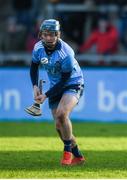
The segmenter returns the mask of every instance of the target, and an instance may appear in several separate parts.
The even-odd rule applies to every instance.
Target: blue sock
[[[83,157],[83,156],[79,149],[77,145],[73,147],[72,148],[72,154],[76,157]]]
[[[63,140],[64,142],[64,151],[71,152],[71,147],[72,141],[70,140]]]

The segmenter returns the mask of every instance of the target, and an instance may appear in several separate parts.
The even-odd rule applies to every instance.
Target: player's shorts
[[[65,94],[71,94],[76,97],[79,102],[80,97],[83,95],[84,85],[77,84],[75,85],[71,85],[67,87],[64,88],[62,93],[56,96],[49,98],[49,108],[52,109],[56,109],[64,93]]]

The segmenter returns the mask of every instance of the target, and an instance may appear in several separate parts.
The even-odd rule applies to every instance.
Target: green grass
[[[74,134],[76,135],[78,143],[87,160],[86,164],[82,166],[70,167],[62,167],[59,162],[61,158],[63,148],[63,144],[59,139],[55,130],[53,123],[29,123],[23,122],[13,123],[1,122],[0,125],[0,178],[127,178],[127,124],[87,123],[73,123]]]

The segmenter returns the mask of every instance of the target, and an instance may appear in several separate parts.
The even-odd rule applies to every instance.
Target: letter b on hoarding
[[[99,81],[98,86],[98,107],[100,111],[109,112],[113,111],[115,107],[116,109],[116,107],[122,112],[127,112],[127,103],[125,103],[125,99],[127,102],[127,91],[122,91],[118,94],[116,96],[113,92],[113,91],[110,90],[105,88],[105,85],[103,81]]]

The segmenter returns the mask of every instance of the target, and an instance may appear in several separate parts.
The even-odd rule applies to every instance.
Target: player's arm
[[[38,50],[35,46],[32,53],[32,59],[30,69],[30,76],[33,87],[34,97],[35,102],[36,100],[36,98],[40,95],[40,91],[38,87],[38,83],[39,73],[39,67],[40,63],[39,54],[39,48]]]
[[[38,85],[39,71],[39,63],[36,63],[32,61],[31,63],[30,70],[30,74],[31,80],[33,87],[34,95],[34,99],[37,100],[37,98],[40,94],[40,88],[39,90]]]
[[[67,82],[71,75],[71,71],[69,72],[62,72],[61,79],[61,80],[50,89],[44,94],[48,97],[55,96],[61,93],[63,90],[65,83]]]
[[[41,114],[40,104],[41,102],[40,100],[36,100],[38,96],[40,96],[41,93],[39,88],[38,87],[39,70],[39,68],[40,61],[39,60],[37,51],[33,50],[32,55],[32,59],[30,67],[30,76],[33,87],[34,97],[35,103],[30,106],[25,108],[25,111],[29,114],[33,116],[40,116]]]
[[[36,63],[32,61],[31,63],[30,70],[30,74],[31,80],[33,87],[36,86],[38,86],[38,82],[39,72],[39,63]]]
[[[39,70],[40,61],[39,56],[39,49],[36,49],[36,45],[35,45],[33,50],[32,53],[32,59],[30,67],[30,76],[33,87],[36,86],[38,86]]]

